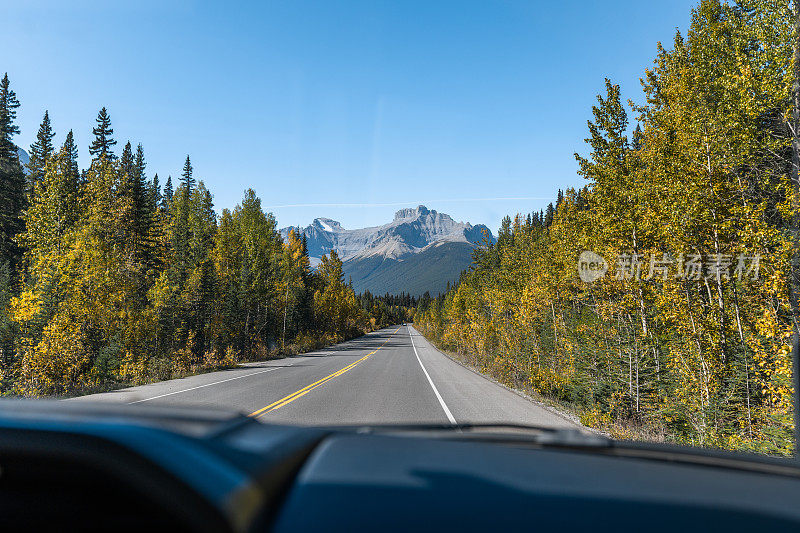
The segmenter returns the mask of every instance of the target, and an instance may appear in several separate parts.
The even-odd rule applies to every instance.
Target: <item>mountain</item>
[[[17,152],[18,158],[23,169],[26,173],[28,172],[27,165],[30,159],[28,153],[22,148],[17,146]]]
[[[427,291],[435,294],[445,289],[448,281],[453,282],[471,263],[472,250],[486,239],[494,243],[494,237],[486,226],[454,221],[449,215],[421,206],[398,210],[392,222],[379,226],[350,230],[343,228],[339,222],[326,218],[317,218],[306,228],[292,227],[280,229],[284,240],[291,229],[306,236],[312,266],[318,264],[322,256],[335,249],[343,260],[345,276],[352,279],[355,290],[359,292],[366,290],[377,294],[406,292],[417,296]]]
[[[399,258],[383,257],[377,254],[348,259],[342,264],[346,279],[352,279],[354,290],[358,293],[368,290],[374,294],[395,294],[406,293],[419,297],[427,291],[433,296],[446,290],[448,282],[453,283],[457,280],[461,272],[469,267],[472,261],[472,253],[475,245],[471,243],[440,241],[430,245],[416,253],[410,253]]]

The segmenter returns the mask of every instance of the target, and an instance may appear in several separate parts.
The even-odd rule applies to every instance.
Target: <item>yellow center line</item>
[[[398,332],[400,328],[391,333],[389,337],[376,349],[347,366],[301,389],[262,408],[251,413],[249,416],[257,418],[265,414],[281,407],[295,400],[336,377],[350,370],[368,358],[382,348],[394,334]]]

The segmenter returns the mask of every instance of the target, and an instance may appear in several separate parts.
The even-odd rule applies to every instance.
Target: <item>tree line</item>
[[[280,237],[273,214],[265,212],[253,190],[247,190],[239,206],[215,213],[212,193],[196,177],[189,155],[175,184],[169,175],[162,187],[158,174],[149,179],[143,145],[127,142],[117,156],[111,118],[105,107],[99,111],[89,151],[93,159],[87,169],[78,168],[78,150],[71,130],[58,147],[49,114],[45,113],[26,169],[21,166],[13,139],[20,131],[14,120],[19,103],[6,74],[0,83],[0,393],[34,395],[70,394],[179,376],[191,372],[234,365],[239,361],[305,351],[410,318],[413,300],[357,295],[343,277],[342,262],[334,250],[315,269],[310,268],[305,237],[291,232],[285,242]]]
[[[415,321],[426,335],[507,383],[541,394],[576,410],[584,423],[622,437],[640,437],[787,455],[793,447],[791,338],[797,327],[790,297],[790,278],[797,199],[792,141],[798,130],[792,58],[796,42],[797,3],[774,0],[742,0],[734,3],[704,0],[692,11],[691,24],[685,35],[678,31],[669,50],[659,45],[656,59],[641,80],[644,103],[624,102],[620,87],[608,80],[588,123],[588,157],[575,156],[587,186],[567,190],[544,212],[505,218],[496,243],[476,251],[474,265],[453,288],[439,298],[421,301]],[[578,257],[590,250],[607,261],[608,272],[592,283],[579,278]],[[736,260],[747,256],[746,270]]]

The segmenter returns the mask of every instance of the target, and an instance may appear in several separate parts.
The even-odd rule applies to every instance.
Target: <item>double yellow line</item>
[[[349,365],[289,395],[262,408],[251,413],[249,416],[257,418],[267,413],[286,405],[303,396],[312,390],[322,385],[340,375],[350,370],[368,358],[382,348],[394,334],[398,332],[400,328],[398,328],[376,349]]]

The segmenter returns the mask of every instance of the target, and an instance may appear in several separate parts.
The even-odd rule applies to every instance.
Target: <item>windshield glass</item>
[[[262,421],[308,425],[493,423],[569,428],[607,436],[786,456],[794,452],[792,343],[797,333],[797,191],[800,143],[800,48],[794,3],[776,0],[620,2],[274,2],[241,6],[189,2],[79,3],[24,2],[0,8],[0,274],[0,392],[4,397],[211,407],[240,411]]]

